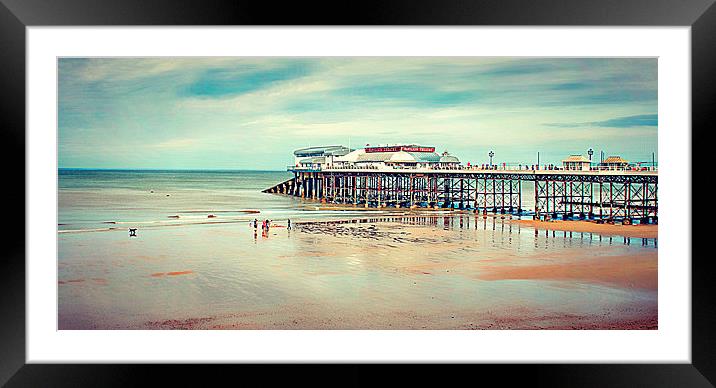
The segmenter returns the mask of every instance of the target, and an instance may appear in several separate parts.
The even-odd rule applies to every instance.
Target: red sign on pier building
[[[397,152],[401,151],[410,152],[426,152],[430,153],[435,151],[435,147],[428,147],[406,146],[389,146],[385,147],[366,147],[365,150],[366,153],[383,152]]]

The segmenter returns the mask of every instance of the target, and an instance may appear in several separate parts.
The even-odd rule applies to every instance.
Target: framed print
[[[49,4],[3,0],[3,121],[8,149],[23,151],[6,158],[18,178],[8,191],[11,212],[25,204],[23,238],[8,239],[3,269],[2,381],[12,385],[124,384],[177,372],[136,366],[46,365],[112,363],[471,363],[482,373],[503,374],[515,367],[549,385],[709,386],[713,378],[709,255],[697,254],[701,201],[708,201],[706,149],[705,129],[713,107],[714,8],[710,2],[659,2],[644,9],[639,2],[567,4],[402,4],[362,5],[354,12],[323,19],[307,7],[269,13],[249,3],[206,5],[188,2],[167,7],[129,2],[61,2]],[[341,378],[355,384],[373,381],[363,365],[340,370]],[[425,381],[403,375],[394,382]]]

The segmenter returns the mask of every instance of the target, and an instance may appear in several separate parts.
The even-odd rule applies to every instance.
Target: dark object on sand
[[[130,237],[134,237],[138,236],[136,234],[137,228],[129,228],[129,235]]]
[[[209,218],[214,218],[217,216],[213,214],[209,214],[208,217]]]

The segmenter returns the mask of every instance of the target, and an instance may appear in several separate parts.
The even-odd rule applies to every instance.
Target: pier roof
[[[391,162],[415,162],[416,160],[414,156],[407,152],[403,151],[399,151],[399,152],[392,153],[392,155],[389,160]]]
[[[338,145],[331,145],[329,146],[319,146],[302,148],[294,151],[294,156],[316,156],[329,155],[340,156],[345,155],[351,151],[350,149],[344,146]]]
[[[591,161],[582,155],[571,155],[565,159],[562,160],[562,162],[585,162],[589,163]]]
[[[389,162],[396,163],[433,162],[438,162],[440,158],[436,153],[414,152],[397,151],[399,152],[378,152],[366,153],[358,155],[357,162]]]
[[[626,160],[619,156],[610,156],[606,158],[602,163],[628,163],[630,162]]]
[[[340,157],[337,161],[353,163],[416,163],[432,163],[439,162],[440,156],[433,152],[411,152],[403,151],[371,152],[367,152],[363,149],[358,149],[344,156]]]
[[[390,160],[394,153],[390,152],[376,152],[372,153],[362,153],[358,155],[355,161],[359,163],[362,162],[384,162]]]
[[[440,157],[439,162],[442,163],[459,163],[459,159],[456,157],[447,153],[448,152],[444,152],[442,156]]]
[[[303,159],[300,160],[299,163],[306,164],[322,164],[326,162],[326,158],[322,156],[320,157],[311,157]]]

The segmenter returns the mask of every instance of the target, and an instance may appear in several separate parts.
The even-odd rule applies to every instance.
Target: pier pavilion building
[[[396,145],[370,146],[352,151],[344,156],[335,159],[335,165],[339,167],[350,167],[378,169],[389,168],[412,168],[431,167],[438,166],[442,163],[450,164],[455,166],[459,164],[459,160],[453,156],[446,153],[441,156],[435,152],[435,147],[424,146],[413,144],[408,145]]]
[[[624,159],[620,156],[610,156],[605,159],[599,164],[600,169],[611,170],[626,170],[629,166],[629,161]]]
[[[460,166],[460,162],[458,158],[445,152],[441,156],[435,152],[435,147],[431,147],[414,144],[407,145],[387,145],[373,146],[367,145],[363,148],[353,149],[340,145],[308,147],[294,151],[294,167],[306,170],[320,170],[326,168],[347,168],[351,167],[372,169],[399,168],[443,167],[447,168]]]
[[[582,155],[571,155],[562,161],[564,170],[581,171],[589,171],[591,166],[591,161]]]
[[[459,167],[460,163],[459,159],[455,156],[451,155],[446,151],[442,153],[442,154],[439,161],[439,165],[440,167],[449,168],[455,168]]]
[[[319,146],[303,148],[294,151],[294,166],[299,167],[310,168],[312,167],[319,168],[324,165],[332,165],[335,158],[343,156],[351,152],[350,148],[340,145],[333,145],[329,146]]]

